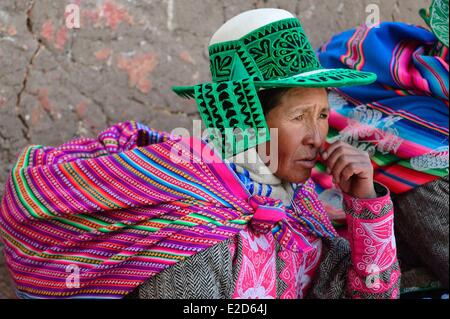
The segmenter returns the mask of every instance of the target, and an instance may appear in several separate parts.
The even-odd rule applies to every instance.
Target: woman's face
[[[298,183],[305,182],[311,175],[311,171],[316,163],[320,148],[324,143],[329,129],[328,120],[330,110],[328,103],[328,98],[326,90],[322,88],[294,88],[287,91],[281,98],[279,104],[270,111],[266,116],[266,122],[270,128],[278,128],[278,168],[275,173],[277,177],[286,182]],[[265,149],[270,150],[270,141]],[[274,155],[269,154],[271,158]]]

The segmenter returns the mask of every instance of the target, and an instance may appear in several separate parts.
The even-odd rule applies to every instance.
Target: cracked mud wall
[[[176,127],[192,128],[192,119],[198,119],[195,102],[181,99],[171,92],[170,86],[196,84],[210,79],[207,50],[208,39],[216,29],[228,19],[242,11],[260,7],[279,7],[295,13],[301,20],[307,34],[315,47],[326,41],[334,34],[365,22],[367,14],[364,10],[369,3],[379,4],[382,21],[400,21],[424,25],[417,12],[421,8],[428,7],[432,0],[298,0],[257,0],[251,1],[185,0],[0,0],[0,197],[7,176],[20,150],[30,144],[57,145],[78,136],[94,136],[108,126],[121,121],[135,120],[161,130],[170,130]],[[72,3],[79,5],[81,12],[81,29],[68,29],[65,25],[65,6]],[[0,297],[13,297],[3,259],[0,255]]]

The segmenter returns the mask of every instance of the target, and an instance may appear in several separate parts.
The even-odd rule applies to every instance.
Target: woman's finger
[[[353,175],[357,175],[363,178],[370,175],[371,170],[372,166],[367,164],[367,162],[363,161],[361,162],[352,162],[345,166],[340,172],[340,176],[339,178],[340,182],[344,182],[349,180]]]
[[[332,153],[338,148],[343,147],[350,146],[350,145],[346,143],[341,141],[338,141],[328,146],[328,148],[324,151],[323,151],[321,155],[324,160],[327,160]]]
[[[337,159],[332,169],[331,168],[331,173],[336,181],[339,182],[341,179],[341,174],[344,169],[349,167],[353,167],[352,164],[359,164],[364,162],[365,161],[365,157],[363,155],[359,154],[344,154]],[[354,168],[358,167],[360,166],[354,166],[356,167]]]
[[[326,158],[327,173],[330,174],[334,169],[334,167],[339,158],[340,158],[345,155],[353,156],[354,155],[361,155],[361,153],[357,150],[351,147],[343,146],[334,149],[332,153],[329,153],[328,158],[327,160]]]

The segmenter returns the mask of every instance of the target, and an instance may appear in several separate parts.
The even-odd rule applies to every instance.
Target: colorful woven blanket
[[[449,116],[449,81],[448,48],[442,45],[433,33],[421,27],[402,23],[384,23],[371,28],[364,25],[337,35],[319,50],[319,59],[324,67],[335,68],[349,68],[377,73],[378,81],[371,85],[343,88],[336,90],[337,94],[331,95],[330,103],[331,107],[329,142],[340,139],[368,151],[372,156],[372,161],[375,168],[375,179],[388,187],[393,193],[402,193],[448,174]],[[323,174],[324,166],[319,166],[313,178],[324,188],[331,188],[331,178]]]
[[[333,237],[335,233],[319,202],[311,181],[306,186],[296,211],[286,210],[280,201],[257,195],[251,196],[232,170],[205,142],[191,138],[175,138],[163,132],[157,132],[135,122],[127,122],[110,127],[99,135],[97,139],[84,138],[76,139],[57,147],[29,146],[22,152],[10,175],[0,207],[0,234],[5,245],[5,257],[20,296],[36,298],[61,298],[76,297],[119,298],[127,294],[146,280],[178,262],[233,236],[249,225],[258,233],[270,231],[283,247],[297,251],[308,251],[309,244],[299,231],[302,226],[317,236]]]

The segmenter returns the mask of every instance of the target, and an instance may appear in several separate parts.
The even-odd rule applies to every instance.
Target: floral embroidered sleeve
[[[346,295],[351,298],[398,298],[399,293],[400,271],[397,258],[394,231],[394,217],[393,206],[388,189],[382,185],[375,183],[375,187],[378,197],[373,199],[360,199],[344,194],[344,206],[348,227],[348,239],[351,251],[351,265],[348,270]]]
[[[393,229],[393,206],[388,189],[382,185],[375,183],[375,189],[378,196],[373,199],[358,199],[344,194],[344,208],[346,212],[348,227],[348,238],[340,237],[323,239],[323,249],[320,263],[307,296],[308,299],[332,299],[349,298],[386,299],[399,297],[400,279],[400,268],[397,260],[395,239]]]

